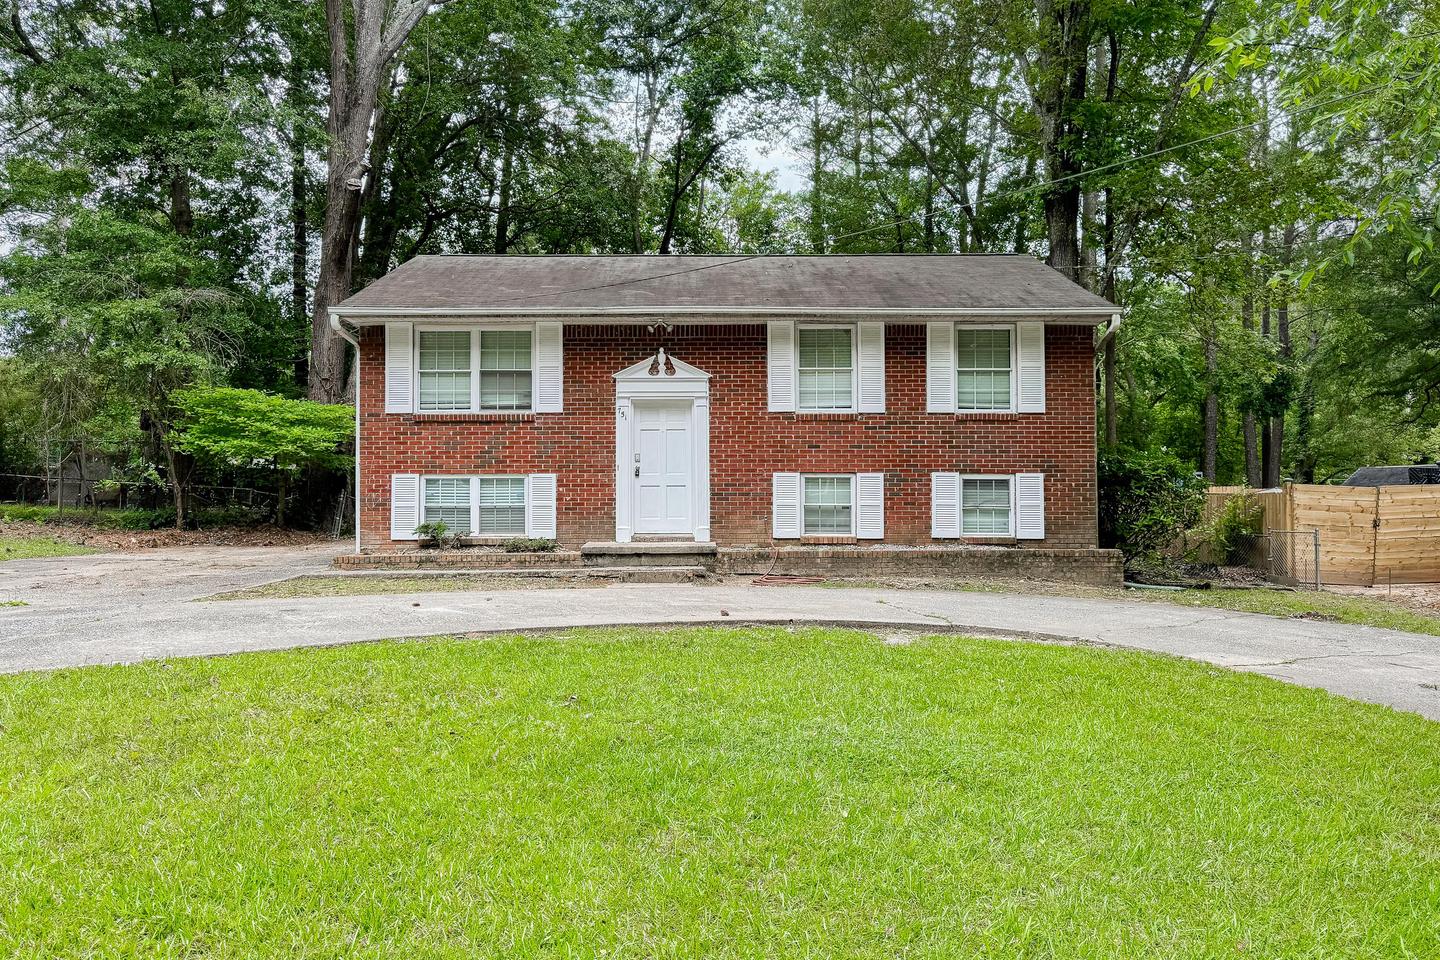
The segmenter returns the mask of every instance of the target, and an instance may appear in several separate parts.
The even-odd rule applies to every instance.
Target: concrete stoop
[[[714,570],[718,549],[716,544],[707,542],[646,540],[626,543],[600,541],[588,542],[581,547],[582,562],[586,567],[616,566],[632,568],[661,567],[691,564]]]

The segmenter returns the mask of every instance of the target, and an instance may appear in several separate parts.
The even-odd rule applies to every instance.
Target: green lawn
[[[1136,653],[942,637],[898,646],[855,631],[690,630],[380,644],[0,677],[0,954],[17,956],[372,957],[1435,957],[1440,952],[1440,726],[1413,716],[1197,664]]]
[[[91,548],[46,537],[29,537],[19,538],[0,536],[0,562],[8,560],[85,555],[98,552]]]

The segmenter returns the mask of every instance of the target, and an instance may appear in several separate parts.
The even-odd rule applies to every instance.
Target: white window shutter
[[[1044,479],[1041,473],[1024,473],[1015,475],[1015,484],[1016,538],[1024,540],[1041,540],[1045,539],[1044,516]]]
[[[855,526],[857,539],[880,540],[884,538],[884,473],[861,473],[856,475],[856,522]]]
[[[410,413],[414,408],[415,378],[413,323],[385,323],[385,413]]]
[[[858,413],[885,413],[885,365],[886,357],[885,326],[884,322],[862,322],[857,325]]]
[[[772,536],[776,539],[798,539],[802,533],[801,512],[802,481],[800,473],[774,473],[773,478],[773,525]]]
[[[794,321],[772,321],[767,324],[768,347],[767,351],[769,411],[774,412],[787,412],[796,410],[796,398],[797,386],[796,327]]]
[[[563,413],[563,322],[536,322],[534,336],[534,391],[533,410],[538,413]]]
[[[525,484],[526,504],[526,536],[532,538],[555,539],[557,535],[557,488],[556,475],[552,473],[528,474]]]
[[[927,324],[926,391],[928,413],[954,413],[956,408],[956,375],[957,359],[955,345],[955,327],[953,322],[932,322]]]
[[[938,472],[932,474],[932,489],[931,496],[932,522],[931,537],[938,539],[955,539],[961,536],[961,516],[960,505],[961,485],[959,473],[950,472]]]
[[[1045,325],[1041,322],[1022,322],[1017,325],[1018,355],[1018,413],[1045,413],[1046,378],[1045,373]]]
[[[390,539],[395,540],[417,540],[416,527],[420,526],[420,497],[421,477],[413,474],[392,474],[391,497]]]

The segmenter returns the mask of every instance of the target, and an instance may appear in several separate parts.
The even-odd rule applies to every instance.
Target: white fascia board
[[[510,318],[565,317],[594,318],[599,322],[613,322],[613,317],[634,317],[636,322],[652,322],[669,318],[691,316],[703,323],[706,318],[765,317],[943,318],[993,318],[1012,317],[1051,318],[1057,323],[1076,322],[1082,318],[1097,324],[1109,319],[1116,311],[1111,306],[1067,309],[1003,308],[763,308],[738,307],[650,306],[643,308],[332,308],[331,319],[342,318],[360,325],[377,324],[389,320],[420,317],[472,321],[478,318]]]

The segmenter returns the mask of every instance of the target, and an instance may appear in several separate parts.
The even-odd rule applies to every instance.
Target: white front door
[[[692,427],[693,401],[635,400],[634,405],[634,431],[632,475],[634,504],[635,532],[642,534],[693,534],[692,493],[694,462]]]

